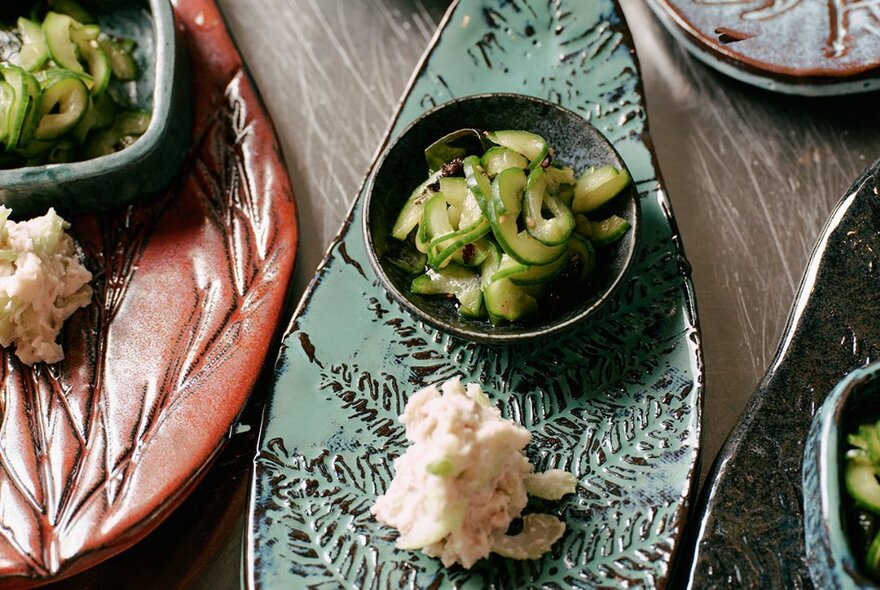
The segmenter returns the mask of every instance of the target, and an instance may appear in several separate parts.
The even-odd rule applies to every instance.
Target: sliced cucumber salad
[[[28,18],[20,16],[14,27],[4,32],[6,43],[0,56],[0,169],[88,159],[115,152],[131,144],[147,130],[151,113],[124,108],[116,103],[107,92],[111,80],[130,81],[138,77],[137,65],[133,57],[134,42],[109,35],[96,24],[91,14],[73,0],[49,0],[35,6]]]
[[[601,258],[601,248],[619,240],[630,228],[629,222],[619,216],[603,214],[604,206],[630,184],[629,174],[610,165],[589,168],[578,177],[573,169],[556,159],[555,151],[540,135],[520,130],[481,131],[463,128],[437,140],[424,151],[429,173],[425,181],[413,191],[399,212],[390,234],[399,242],[390,252],[391,263],[413,275],[411,292],[456,298],[460,315],[474,319],[488,319],[494,324],[517,321],[538,312],[545,301],[582,297],[588,293],[590,280]]]
[[[844,481],[847,491],[856,509],[850,513],[849,517],[852,522],[850,528],[858,539],[863,551],[865,569],[869,576],[876,581],[880,581],[880,480],[880,422],[860,425],[856,432],[848,435],[848,442],[851,446],[845,457]]]

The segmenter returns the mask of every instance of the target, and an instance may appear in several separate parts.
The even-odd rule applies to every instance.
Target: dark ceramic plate
[[[880,6],[873,0],[647,0],[650,6],[669,32],[700,60],[728,75],[754,85],[780,92],[815,96],[864,92],[880,89]]]
[[[682,568],[690,587],[808,588],[812,586],[805,557],[801,469],[808,429],[819,406],[838,381],[847,373],[880,357],[880,268],[877,257],[880,250],[880,161],[874,163],[855,183],[833,212],[817,243],[803,279],[776,356],[740,420],[716,460],[699,506],[697,535],[693,559]]]
[[[157,526],[197,483],[230,434],[273,343],[292,272],[297,237],[295,207],[287,173],[270,122],[213,2],[188,0],[177,5],[178,24],[185,30],[198,94],[192,148],[184,168],[169,190],[115,212],[76,217],[71,227],[96,278],[94,304],[72,316],[62,335],[67,359],[53,366],[22,367],[11,353],[0,354],[0,586],[32,585],[78,572],[126,548]]]
[[[847,516],[847,510],[854,510],[846,491],[843,474],[848,443],[847,434],[855,432],[858,426],[880,418],[880,363],[875,362],[849,374],[835,386],[815,416],[808,435],[803,463],[803,492],[806,559],[811,577],[816,587],[826,590],[873,590],[879,587],[862,572],[864,554],[857,559],[853,551],[857,531],[848,528],[853,526]]]
[[[176,175],[191,140],[192,116],[192,91],[186,49],[177,35],[172,7],[169,0],[83,0],[83,5],[92,11],[103,30],[137,41],[134,54],[139,70],[139,80],[125,83],[114,80],[108,91],[122,104],[153,112],[149,128],[134,144],[119,152],[87,161],[0,170],[0,203],[7,205],[19,217],[43,212],[53,206],[64,215],[99,210],[122,205],[145,195],[152,195],[165,188]]]
[[[622,283],[633,260],[639,233],[639,201],[635,189],[630,185],[602,211],[602,216],[617,215],[628,220],[632,227],[621,240],[598,250],[599,261],[596,273],[584,298],[568,304],[545,305],[534,317],[494,326],[487,320],[472,320],[462,317],[448,298],[426,296],[410,293],[412,276],[396,267],[386,254],[392,241],[391,228],[403,204],[415,188],[425,180],[424,149],[439,138],[462,128],[490,130],[521,129],[537,133],[554,146],[558,159],[580,173],[594,165],[612,164],[620,170],[626,167],[619,154],[603,135],[580,116],[566,109],[536,98],[511,94],[493,94],[472,96],[449,102],[430,111],[415,121],[389,146],[368,183],[363,224],[370,263],[385,287],[416,318],[464,339],[497,344],[514,342],[553,335],[584,320],[601,307]]]
[[[364,189],[297,311],[286,336],[260,438],[249,510],[247,581],[254,588],[525,588],[666,587],[681,538],[698,455],[703,363],[687,264],[649,145],[640,81],[632,43],[616,2],[612,0],[561,0],[552,4],[470,0],[453,5],[415,74],[381,148],[426,110],[455,98],[490,92],[518,92],[551,100],[583,116],[612,141],[633,175],[641,206],[641,235],[633,268],[616,293],[587,321],[545,341],[495,347],[469,342],[419,323],[385,291],[370,267],[360,226],[365,212]],[[416,388],[455,376],[481,382],[504,415],[525,425],[534,436],[527,451],[539,470],[554,466],[573,471],[579,480],[578,493],[548,508],[565,520],[568,531],[550,554],[535,562],[485,559],[470,570],[442,568],[437,560],[394,548],[395,533],[373,521],[368,508],[386,488],[393,472],[392,461],[404,448],[403,428],[396,419]]]

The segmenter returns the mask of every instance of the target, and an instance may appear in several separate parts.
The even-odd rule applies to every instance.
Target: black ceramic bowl
[[[588,291],[582,299],[565,305],[541,305],[539,313],[521,321],[494,326],[487,320],[472,320],[460,316],[453,298],[413,294],[410,290],[412,276],[394,266],[386,255],[393,240],[390,230],[403,204],[412,192],[428,175],[423,153],[425,148],[446,134],[462,128],[489,130],[517,129],[534,132],[544,137],[555,150],[558,159],[573,168],[578,176],[591,165],[611,164],[621,170],[626,167],[619,154],[603,135],[583,118],[557,105],[531,97],[513,94],[493,93],[462,98],[440,105],[414,121],[385,151],[370,180],[367,191],[363,228],[369,259],[382,284],[396,300],[417,319],[463,339],[487,343],[512,343],[555,334],[584,320],[602,306],[622,282],[633,260],[639,231],[640,212],[637,193],[632,183],[602,211],[603,215],[616,214],[628,220],[632,227],[620,241],[599,249],[599,265]]]

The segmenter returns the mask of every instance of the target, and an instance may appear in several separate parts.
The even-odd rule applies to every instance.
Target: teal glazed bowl
[[[880,361],[852,371],[841,380],[830,393],[814,418],[808,435],[803,462],[804,533],[807,563],[815,586],[824,590],[876,589],[880,587],[862,572],[862,560],[854,553],[854,523],[847,516],[847,511],[853,509],[844,483],[844,461],[848,445],[846,438],[860,424],[880,418]]]
[[[113,80],[108,92],[138,108],[152,111],[151,122],[146,132],[130,146],[116,153],[84,161],[0,170],[0,203],[12,209],[15,218],[39,214],[52,207],[63,213],[77,213],[112,208],[160,191],[176,177],[191,140],[192,118],[192,91],[190,87],[186,49],[177,35],[173,10],[169,0],[83,0],[82,5],[92,12],[103,30],[135,40],[137,44],[133,53],[140,73],[137,81],[125,83]]]
[[[494,93],[465,97],[445,103],[425,113],[406,128],[384,153],[370,179],[366,194],[363,228],[368,258],[379,280],[389,294],[417,320],[465,340],[491,344],[511,344],[551,336],[579,324],[595,314],[613,295],[624,280],[633,262],[640,230],[640,211],[638,194],[632,182],[602,210],[607,215],[615,214],[629,221],[631,229],[618,241],[599,249],[597,269],[585,294],[576,300],[568,299],[559,303],[539,303],[539,313],[516,322],[493,325],[487,320],[464,318],[458,312],[457,306],[450,298],[415,294],[409,289],[413,277],[395,266],[386,254],[393,248],[391,228],[402,206],[415,188],[428,177],[423,151],[436,140],[456,130],[466,128],[489,130],[518,129],[540,134],[555,149],[560,161],[572,167],[578,176],[590,166],[608,164],[629,171],[620,155],[606,138],[583,117],[558,105],[530,96],[502,93]]]

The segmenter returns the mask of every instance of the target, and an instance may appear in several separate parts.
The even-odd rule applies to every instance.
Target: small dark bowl
[[[603,210],[603,214],[616,214],[628,220],[632,227],[620,241],[601,249],[598,268],[588,293],[582,300],[566,305],[543,305],[538,314],[521,321],[494,326],[487,320],[473,320],[461,317],[454,302],[448,298],[417,295],[410,292],[411,276],[390,263],[385,255],[391,240],[390,230],[401,207],[414,189],[428,177],[423,150],[441,136],[461,128],[473,128],[487,130],[520,129],[540,134],[554,147],[559,160],[571,166],[578,175],[591,165],[611,164],[622,170],[625,165],[619,154],[603,135],[582,117],[557,105],[536,98],[514,94],[494,93],[461,98],[441,105],[419,117],[387,148],[372,176],[367,191],[363,228],[369,259],[382,284],[397,301],[417,319],[463,339],[493,344],[514,343],[558,333],[588,318],[604,304],[621,284],[632,263],[639,233],[640,208],[637,192],[632,184]]]
[[[860,425],[880,418],[880,363],[876,362],[851,372],[840,381],[830,393],[813,419],[806,443],[802,469],[806,560],[814,586],[827,590],[842,589],[876,589],[880,587],[863,573],[861,565],[862,559],[856,557],[853,548],[854,531],[849,529],[853,523],[847,512],[855,509],[847,493],[844,480],[844,460],[849,445],[845,437]]]
[[[133,55],[139,67],[140,75],[138,81],[125,83],[114,81],[109,91],[123,97],[135,107],[152,111],[152,120],[146,132],[130,146],[116,153],[84,161],[0,170],[0,203],[9,206],[16,217],[41,213],[52,207],[64,213],[75,213],[105,209],[125,204],[139,197],[156,193],[170,183],[176,175],[191,141],[192,107],[186,48],[177,36],[173,10],[170,0],[81,0],[81,4],[93,13],[102,29],[135,40],[137,44]]]

